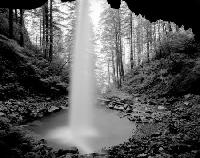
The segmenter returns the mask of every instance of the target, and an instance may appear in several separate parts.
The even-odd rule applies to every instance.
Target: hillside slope
[[[66,76],[69,74],[66,71],[65,77],[65,81],[61,79],[60,74],[56,74],[51,71],[57,72],[56,67],[53,62],[49,63],[43,56],[41,51],[35,46],[31,42],[28,35],[27,30],[23,28],[24,47],[19,46],[20,36],[20,29],[19,24],[15,22],[15,18],[13,23],[14,29],[14,35],[13,39],[9,39],[8,18],[6,9],[0,9],[0,100],[6,100],[12,98],[23,98],[29,96],[35,95],[55,98],[61,95],[67,95],[68,80]]]
[[[196,94],[200,94],[200,52],[199,45],[195,41],[193,37],[187,32],[182,33],[174,33],[167,36],[165,40],[163,40],[159,47],[156,51],[156,56],[154,56],[153,60],[140,66],[135,68],[127,74],[126,73],[125,79],[122,90],[131,94],[135,93],[144,94],[151,96],[178,96],[183,95],[189,93]]]

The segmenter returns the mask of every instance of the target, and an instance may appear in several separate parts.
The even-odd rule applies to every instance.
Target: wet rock
[[[4,117],[0,117],[0,129],[8,129],[10,126],[9,122],[10,124],[10,120],[8,118]]]
[[[141,154],[140,154],[136,157],[139,158],[146,158],[147,156],[147,154],[143,153]]]
[[[63,110],[67,110],[69,108],[65,106],[61,106],[59,107]]]
[[[141,119],[143,123],[149,123],[149,120],[147,118],[143,117]]]
[[[156,101],[150,100],[148,101],[149,105],[156,105],[158,103]]]
[[[159,151],[163,151],[164,150],[162,146],[161,148],[160,146]]]
[[[157,106],[158,110],[163,110],[167,109],[163,106],[158,106],[158,108]]]
[[[51,106],[48,110],[49,114],[50,113],[54,112],[59,111],[59,108],[55,106]]]
[[[124,109],[127,109],[128,108],[128,104],[124,104]]]
[[[158,132],[154,133],[150,136],[153,137],[158,137],[162,135],[162,133],[161,132]]]
[[[5,113],[1,112],[0,113],[0,117],[6,116],[5,115]]]
[[[192,146],[187,144],[172,144],[169,146],[169,150],[171,151],[171,153],[177,152],[175,153],[184,153],[190,151]]]
[[[12,105],[12,103],[9,99],[9,101],[6,101],[5,104],[10,105]]]
[[[114,105],[111,103],[109,103],[108,106],[111,110],[112,109],[114,108]]]
[[[37,117],[41,118],[45,115],[43,113],[39,113],[38,112]]]
[[[132,109],[129,105],[125,111],[126,113],[130,113],[134,111]]]
[[[115,105],[114,108],[116,110],[118,110],[119,106],[117,105]]]
[[[59,149],[57,153],[56,154],[57,157],[59,157],[63,155],[72,154],[78,154],[79,153],[77,148],[76,147],[72,147],[68,149]]]
[[[124,110],[124,107],[122,106],[115,106],[114,109],[122,111]]]
[[[145,113],[150,114],[154,113],[152,112],[154,111],[148,110],[146,111],[145,112]]]
[[[188,95],[184,95],[184,97],[185,99],[189,99],[192,95],[190,94],[186,94]]]
[[[34,152],[29,152],[25,154],[25,157],[28,158],[39,158],[41,156]]]
[[[46,100],[49,101],[52,99],[49,97],[47,97]]]

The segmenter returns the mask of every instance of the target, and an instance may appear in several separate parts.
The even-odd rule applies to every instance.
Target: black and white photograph
[[[5,0],[0,3],[0,158],[200,158],[200,0],[62,0]]]

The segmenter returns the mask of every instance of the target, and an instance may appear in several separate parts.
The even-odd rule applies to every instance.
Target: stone
[[[128,107],[125,111],[127,113],[131,113],[132,112],[132,108]]]
[[[128,108],[128,104],[124,104],[124,109],[127,109]]]
[[[145,123],[149,123],[149,120],[145,118],[141,118],[142,122]]]
[[[163,106],[158,106],[158,108],[157,106],[158,110],[163,110],[167,109]]]
[[[118,109],[119,110],[123,111],[125,109],[123,108],[125,107],[122,106],[118,107]]]
[[[60,156],[70,154],[78,154],[79,152],[77,148],[75,147],[70,147],[66,149],[59,149],[57,153],[55,154],[58,156]]]
[[[45,99],[48,101],[50,101],[52,99],[49,97]]]
[[[5,116],[5,113],[1,112],[0,113],[0,117]]]
[[[112,103],[109,103],[108,106],[110,109],[113,109],[114,107]]]
[[[67,110],[69,108],[65,106],[61,106],[59,107],[63,110]]]
[[[184,105],[188,106],[189,104],[190,103],[186,101],[185,100]]]
[[[183,98],[187,99],[191,97],[191,94],[188,94],[183,96],[185,97]]]
[[[154,113],[150,110],[146,110],[148,111],[145,111],[145,113],[150,114]]]
[[[115,110],[118,110],[119,108],[118,104],[117,106],[116,104],[114,107]]]
[[[156,105],[157,103],[155,101],[151,100],[148,102],[150,105]]]
[[[7,101],[6,103],[5,101],[5,104],[10,105],[13,103],[11,101]]]
[[[55,112],[59,110],[59,108],[55,106],[51,106],[49,110],[48,108],[48,112],[50,113]]]
[[[151,137],[158,137],[162,135],[162,133],[161,132],[157,132],[153,134],[152,133]]]
[[[163,151],[164,150],[162,146],[161,148],[160,146],[159,151]]]
[[[136,157],[141,158],[148,156],[146,155],[148,154],[143,153],[141,154],[140,154]]]

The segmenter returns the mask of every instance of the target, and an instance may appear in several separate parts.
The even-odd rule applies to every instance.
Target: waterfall
[[[95,89],[94,68],[92,60],[92,49],[90,38],[91,40],[91,23],[89,13],[89,0],[79,0],[78,19],[77,19],[75,39],[72,66],[71,92],[70,108],[69,119],[69,128],[73,133],[77,140],[78,146],[82,145],[88,141],[85,139],[90,139],[89,137],[96,135],[93,122],[94,118],[95,93]],[[86,152],[91,152],[89,148],[85,146],[80,146]]]
[[[97,137],[97,133],[95,129],[93,119],[94,121],[94,110],[96,102],[95,80],[94,73],[94,65],[92,60],[92,56],[91,31],[91,23],[89,13],[90,0],[79,0],[77,13],[77,19],[75,37],[73,52],[72,63],[72,68],[70,94],[70,101],[69,120],[69,124],[67,128],[57,129],[51,134],[53,138],[58,139],[63,142],[78,147],[79,151],[86,154],[94,152],[90,145],[90,141],[93,137]]]

